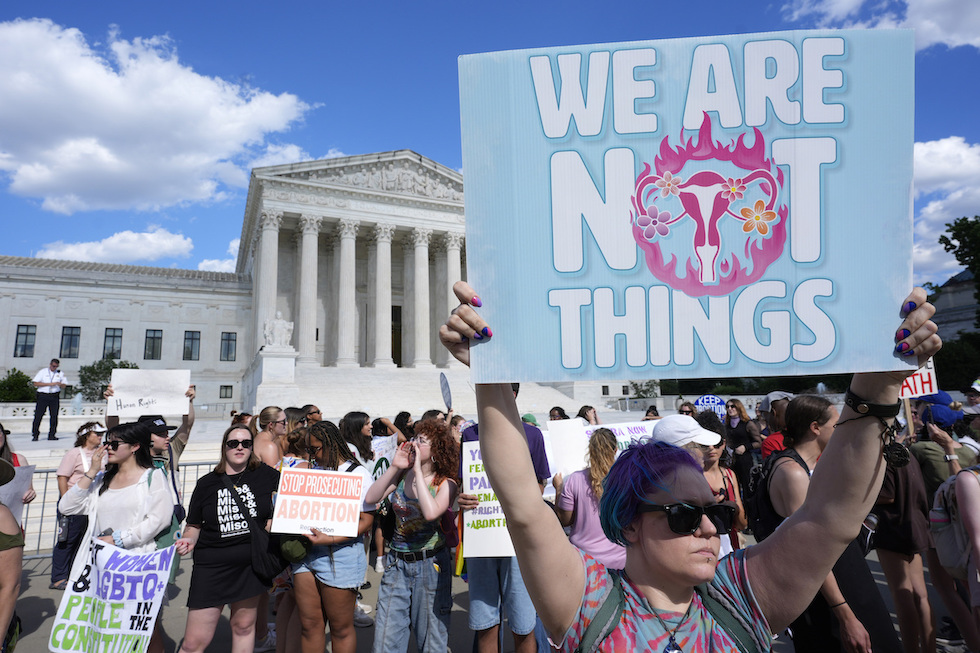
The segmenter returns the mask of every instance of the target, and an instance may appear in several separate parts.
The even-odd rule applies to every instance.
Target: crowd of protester
[[[233,652],[323,653],[329,631],[331,651],[356,651],[358,628],[373,626],[374,653],[404,652],[411,632],[421,653],[456,650],[499,651],[505,617],[518,653],[553,650],[770,650],[773,634],[792,637],[796,651],[934,653],[940,644],[980,653],[980,465],[980,383],[966,390],[966,406],[942,392],[913,400],[894,429],[900,374],[860,374],[854,376],[843,407],[816,393],[772,392],[750,408],[734,397],[725,403],[723,417],[684,401],[668,416],[651,406],[642,419],[653,420],[650,438],[621,445],[593,406],[583,405],[573,419],[560,405],[548,411],[550,420],[576,419],[592,428],[583,470],[553,476],[536,417],[517,412],[518,385],[477,385],[478,421],[434,408],[415,419],[405,410],[391,419],[352,410],[334,424],[316,406],[263,408],[255,414],[234,412],[222,437],[214,470],[199,479],[189,498],[180,496],[175,475],[194,423],[194,387],[188,388],[189,412],[173,427],[161,415],[83,424],[58,469],[58,541],[53,552],[50,589],[64,589],[88,537],[141,553],[172,544],[191,562],[185,631],[178,638],[182,653],[206,650],[225,607],[229,607]],[[289,467],[349,472],[363,477],[356,536],[342,537],[318,531],[282,540],[290,563],[276,578],[266,578],[251,565],[251,534],[270,527],[280,473]],[[461,491],[461,443],[478,440],[491,482],[505,513],[517,556],[467,559],[470,642],[449,642],[455,548],[460,542],[457,514],[480,507],[479,496]],[[10,621],[19,587],[23,537],[6,508],[0,506],[0,627]],[[953,496],[968,558],[965,574],[948,566],[934,540],[929,508]],[[466,365],[473,336],[485,328],[467,284],[456,284],[460,306],[439,332],[443,344]],[[910,295],[899,335],[924,358],[940,348],[924,293]],[[874,548],[893,598],[900,632],[896,632],[865,560]],[[13,452],[0,425],[0,486],[27,460]],[[391,465],[375,473],[374,437],[395,438]],[[381,578],[376,606],[361,602],[371,558]],[[937,626],[924,570],[952,619]],[[554,506],[540,499],[549,478],[556,491]],[[909,453],[908,464],[881,451],[891,446]],[[148,650],[164,650],[158,621]],[[610,620],[608,601],[619,605]]]

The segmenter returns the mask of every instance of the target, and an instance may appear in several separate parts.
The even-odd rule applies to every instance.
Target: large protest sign
[[[174,546],[146,553],[127,551],[93,538],[87,547],[81,549],[69,577],[67,589],[62,597],[48,643],[50,651],[58,653],[65,651],[120,651],[142,653],[146,651],[168,583],[175,550]]]
[[[561,473],[566,477],[571,473],[586,467],[588,444],[592,434],[596,429],[605,428],[611,430],[616,437],[618,450],[623,451],[632,441],[650,437],[657,422],[652,420],[614,424],[590,425],[578,419],[552,421],[548,421],[548,431],[551,435],[553,456],[550,460],[553,473]]]
[[[386,436],[372,436],[372,450],[375,455],[373,462],[372,473],[372,477],[376,480],[390,467],[398,446],[397,435],[390,435]]]
[[[112,370],[111,379],[114,395],[107,400],[107,415],[125,418],[135,418],[145,414],[172,415],[183,415],[188,413],[188,399],[185,395],[190,384],[190,370],[149,370],[116,368]]]
[[[463,511],[463,534],[464,542],[463,553],[465,558],[490,557],[509,557],[515,555],[513,545],[506,527],[506,520],[496,494],[491,486],[482,462],[482,457],[479,442],[462,442],[463,493],[477,495],[480,502],[479,506],[471,510]]]
[[[466,212],[469,269],[483,303],[482,313],[493,328],[493,345],[472,348],[474,382],[785,375],[904,369],[911,363],[884,346],[897,326],[898,308],[911,287],[913,98],[913,35],[909,30],[787,32],[581,46],[467,55],[459,63]]]
[[[281,473],[271,532],[280,533],[309,534],[312,527],[326,534],[350,537],[356,536],[362,505],[361,501],[363,478],[360,474],[310,469],[286,468]]]

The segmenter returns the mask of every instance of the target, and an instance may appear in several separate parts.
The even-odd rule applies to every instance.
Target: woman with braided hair
[[[571,526],[570,543],[594,557],[610,568],[621,569],[625,563],[626,548],[611,541],[604,535],[599,519],[599,502],[603,493],[603,482],[616,457],[618,451],[616,437],[608,428],[600,428],[592,433],[588,448],[588,468],[571,473],[566,481],[558,474],[553,481],[558,497],[557,501],[558,515],[563,526]]]
[[[356,536],[349,537],[329,535],[313,528],[308,538],[313,546],[302,561],[292,565],[294,593],[302,630],[301,650],[305,653],[322,653],[325,647],[325,626],[329,625],[331,636],[331,649],[336,653],[353,653],[357,648],[354,615],[357,592],[366,572],[366,562],[362,539],[373,523],[374,504],[364,503],[364,498],[373,480],[371,474],[356,458],[336,425],[328,420],[314,423],[308,430],[307,445],[311,467],[359,474],[362,478],[362,507]]]

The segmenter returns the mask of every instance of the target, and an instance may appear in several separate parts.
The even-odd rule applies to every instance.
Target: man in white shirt
[[[59,359],[52,359],[48,367],[40,370],[33,379],[33,384],[36,389],[36,405],[32,431],[32,440],[37,441],[39,437],[40,424],[45,411],[49,411],[49,429],[48,440],[57,440],[56,434],[60,404],[60,391],[67,386],[67,380],[65,376],[59,369],[60,363]]]

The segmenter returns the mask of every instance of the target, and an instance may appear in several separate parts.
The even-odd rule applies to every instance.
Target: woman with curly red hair
[[[424,653],[445,652],[448,644],[449,620],[452,606],[451,587],[451,560],[441,523],[455,497],[458,487],[459,449],[452,437],[449,426],[443,421],[425,420],[416,423],[414,438],[399,447],[391,466],[371,487],[365,500],[373,504],[389,496],[396,516],[396,525],[379,592],[373,652],[380,653],[405,650],[405,631],[410,627],[415,633],[418,650]]]

